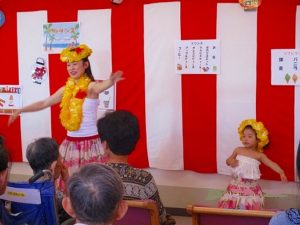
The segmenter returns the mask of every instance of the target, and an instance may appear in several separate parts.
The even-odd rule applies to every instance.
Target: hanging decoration
[[[3,11],[1,9],[0,12],[0,28],[4,25],[5,21],[5,16]]]
[[[245,9],[243,10],[254,10],[258,8],[261,4],[262,0],[239,0],[240,5]]]
[[[120,4],[124,1],[122,0],[111,0],[112,3],[116,4]]]
[[[33,67],[31,76],[34,83],[41,84],[46,78],[47,71],[44,58],[38,57]]]

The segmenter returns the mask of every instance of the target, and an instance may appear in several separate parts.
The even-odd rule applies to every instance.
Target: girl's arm
[[[282,181],[287,181],[287,178],[284,172],[278,164],[268,158],[265,154],[261,153],[260,160],[263,163],[274,171],[278,173],[280,176]]]
[[[235,149],[231,155],[227,158],[226,162],[227,166],[234,167],[238,166],[238,160],[236,159],[237,153],[238,155],[237,151],[239,150]]]
[[[105,90],[109,88],[115,84],[117,82],[124,79],[123,76],[122,78],[123,73],[122,71],[118,71],[116,72],[111,74],[110,78],[101,82],[93,82],[91,89],[92,94],[94,94],[98,95]]]
[[[61,101],[64,88],[64,87],[59,88],[54,94],[45,99],[31,104],[20,109],[15,110],[13,114],[9,117],[8,124],[9,125],[13,123],[19,115],[20,113],[25,112],[30,112],[39,111],[53,105],[58,103]]]

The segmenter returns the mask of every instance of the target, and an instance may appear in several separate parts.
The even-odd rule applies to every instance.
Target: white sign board
[[[220,74],[220,44],[219,40],[182,40],[180,41],[176,41],[175,48],[175,58],[176,74]]]
[[[99,97],[100,101],[99,109],[102,110],[115,110],[115,86],[113,86],[100,93]]]
[[[274,85],[286,85],[291,86],[300,85],[299,77],[300,73],[299,69],[300,69],[299,65],[300,55],[300,49],[272,49],[271,52],[272,63],[271,68],[271,84]]]
[[[20,188],[16,188],[8,186],[7,187],[5,193],[2,195],[0,195],[0,199],[3,199],[8,201],[24,203],[33,204],[41,204],[41,195],[39,190],[38,189]]]
[[[20,85],[0,85],[0,114],[12,114],[14,109],[18,109],[22,107],[22,89]]]

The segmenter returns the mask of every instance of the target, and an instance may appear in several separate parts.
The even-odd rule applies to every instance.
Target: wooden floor
[[[174,217],[176,221],[176,225],[192,225],[192,221],[191,217],[175,216]]]
[[[217,174],[203,174],[190,171],[176,171],[153,169],[147,169],[153,174],[160,193],[160,196],[165,207],[170,208],[177,208],[184,211],[188,204],[198,204],[215,207],[219,198],[231,179],[230,176]],[[260,180],[259,182],[265,195],[265,207],[269,208],[286,209],[291,207],[300,208],[299,184],[292,182],[285,183],[278,181]],[[10,180],[25,180],[32,175],[32,171],[28,164],[29,163],[13,163]],[[176,214],[181,216],[184,214]]]
[[[198,204],[207,206],[216,207],[219,199],[230,181],[231,177],[227,175],[213,174],[203,174],[190,171],[172,171],[168,170],[148,169],[153,175],[159,190],[162,201],[165,207],[186,209],[184,208],[189,204]],[[295,182],[287,182],[264,180],[260,180],[259,183],[265,195],[265,208],[285,209],[293,207],[296,208],[300,208],[300,194],[299,184]]]

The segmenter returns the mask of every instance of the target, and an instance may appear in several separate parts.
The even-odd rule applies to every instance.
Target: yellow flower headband
[[[238,132],[240,136],[240,140],[242,140],[244,130],[246,127],[247,126],[251,126],[254,131],[256,132],[256,136],[258,140],[259,140],[257,149],[259,152],[263,152],[263,148],[269,143],[268,132],[269,131],[265,128],[263,123],[261,122],[259,122],[254,119],[249,119],[242,121],[238,129]]]
[[[76,47],[70,47],[63,49],[60,55],[60,60],[63,62],[76,62],[88,57],[89,56],[92,54],[92,50],[86,45],[84,44],[82,44]]]

